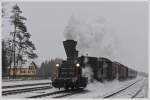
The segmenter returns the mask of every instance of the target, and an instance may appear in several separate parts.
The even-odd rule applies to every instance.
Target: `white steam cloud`
[[[101,18],[97,20],[91,22],[85,21],[78,19],[73,16],[72,15],[66,27],[66,28],[64,32],[65,39],[69,39],[76,40],[78,42],[77,45],[77,50],[79,50],[79,53],[85,55],[87,53],[91,56],[102,57],[106,57],[111,59],[116,58],[117,43],[114,35],[112,30],[108,26],[106,23],[106,20],[103,18]]]
[[[84,67],[86,68],[82,68],[82,76],[89,78],[88,79],[88,81],[89,83],[93,81],[94,78],[93,77],[94,74],[91,67],[89,66]]]

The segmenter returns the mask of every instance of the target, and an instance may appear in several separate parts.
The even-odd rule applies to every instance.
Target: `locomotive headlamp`
[[[80,67],[80,64],[76,64],[77,67]]]
[[[59,64],[56,64],[56,67],[59,67]]]

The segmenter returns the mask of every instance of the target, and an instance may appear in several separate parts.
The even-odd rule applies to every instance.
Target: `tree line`
[[[38,68],[37,75],[38,78],[42,79],[46,79],[55,77],[56,71],[56,64],[61,64],[62,63],[62,59],[58,58],[54,59],[48,60],[42,62],[40,68]]]

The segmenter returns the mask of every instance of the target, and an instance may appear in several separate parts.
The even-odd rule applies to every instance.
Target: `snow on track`
[[[12,81],[8,81],[2,82],[4,88],[2,90],[3,97],[11,97],[10,94],[14,97],[16,96],[16,98],[20,97],[17,95],[21,95],[23,92],[23,95],[26,94],[25,92],[31,93],[31,95],[33,91],[37,91],[38,92],[39,90],[45,90],[50,89],[52,88],[51,81],[52,80],[34,80],[18,81],[19,80],[15,81],[14,80]],[[42,92],[44,91],[40,91]],[[25,95],[24,97],[26,97]]]
[[[50,89],[42,90],[32,91],[19,94],[15,94],[4,96],[2,97],[5,98],[25,98],[29,97],[43,94],[52,92],[57,91],[58,91],[58,89],[52,88]]]
[[[111,96],[109,97],[114,98],[134,98],[137,94],[138,96],[138,92],[141,91],[142,87],[143,89],[143,80],[144,79],[140,80],[135,83],[131,84],[133,86],[130,86],[127,88],[119,92],[118,93]]]
[[[2,81],[2,86],[4,87],[9,86],[20,85],[29,84],[33,84],[46,83],[51,83],[51,80],[15,80],[17,81],[13,80],[14,81],[11,80],[9,81]]]
[[[142,87],[141,92],[140,90],[136,96],[135,94],[135,98],[148,98],[148,79],[146,78],[144,78],[144,81],[142,86],[140,87]]]
[[[107,95],[124,88],[134,83],[139,80],[144,79],[143,77],[138,77],[135,79],[123,81],[120,81],[116,80],[108,82],[100,83],[102,82],[95,81],[92,83],[88,84],[86,88],[82,91],[86,91],[84,92],[72,93],[63,93],[63,92],[59,94],[52,95],[41,97],[44,98],[101,98],[105,95],[107,94]],[[132,94],[133,94],[133,90],[134,92],[135,98],[142,98],[146,97],[147,94],[148,96],[147,92],[148,86],[147,88],[148,81],[147,79],[142,81],[137,82],[137,84],[133,85],[128,89],[124,89],[124,91],[117,95],[114,95],[113,98],[126,98],[134,96],[132,95],[132,96],[128,94]],[[3,98],[25,98],[40,95],[54,92],[59,91],[58,89],[54,88],[50,88],[52,89],[42,90],[32,91],[24,93],[19,94],[3,96]],[[64,89],[59,90],[62,91]],[[137,93],[137,90],[138,91],[140,92]],[[135,90],[136,88],[136,92],[135,93]],[[136,95],[136,93],[138,94]],[[126,90],[128,91],[125,91]]]
[[[62,98],[73,95],[86,93],[89,92],[89,91],[81,89],[75,89],[73,90],[59,90],[52,92],[39,95],[37,95],[29,97],[27,98]]]
[[[29,86],[25,86],[12,88],[6,88],[5,90],[5,88],[1,90],[3,91],[7,91],[20,89],[33,88],[37,87],[41,87],[44,86],[42,87],[47,86],[52,86],[50,83],[49,84],[39,85]]]
[[[14,94],[27,92],[40,90],[51,89],[53,87],[49,86],[41,86],[41,87],[27,88],[22,89],[10,90],[6,91],[2,91],[2,95],[10,95]]]
[[[123,81],[114,80],[114,81],[103,83],[97,82],[95,81],[94,83],[88,84],[87,88],[84,90],[88,90],[89,92],[85,94],[79,94],[71,96],[68,96],[68,98],[104,98],[102,97],[113,93],[114,92],[115,92],[124,88],[130,85],[138,80],[143,79],[140,77],[138,77],[135,79]]]
[[[65,93],[62,95],[60,95],[52,97],[53,98],[62,98],[73,95],[80,94],[78,93],[83,94],[88,92],[90,91],[84,90],[80,89],[82,90],[73,90],[67,93]]]
[[[110,91],[107,93],[101,96],[98,96],[104,98],[114,97],[112,96],[117,95],[121,92],[131,87],[138,82],[142,80],[138,80],[134,82],[132,82],[130,83],[125,85],[120,88],[119,88],[114,91]]]

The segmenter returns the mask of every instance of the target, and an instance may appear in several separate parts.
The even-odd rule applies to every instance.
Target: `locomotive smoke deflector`
[[[78,56],[78,51],[76,49],[77,41],[71,40],[65,40],[67,41],[63,41],[64,48],[67,56],[67,60],[73,60],[77,58]]]

